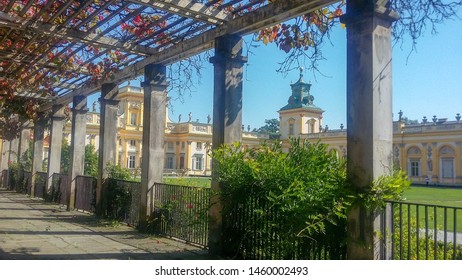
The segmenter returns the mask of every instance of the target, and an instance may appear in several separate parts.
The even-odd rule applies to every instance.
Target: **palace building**
[[[451,185],[462,185],[462,160],[461,156],[462,146],[462,126],[461,115],[457,114],[454,120],[442,119],[435,116],[430,120],[423,116],[422,122],[410,122],[402,118],[402,112],[400,111],[398,120],[393,122],[393,164],[408,172],[410,179],[415,183],[426,183],[427,179],[430,184]],[[314,97],[310,94],[311,84],[302,81],[304,76],[300,75],[300,79],[295,83],[291,85],[292,91],[287,104],[279,110],[281,140],[287,145],[289,137],[298,137],[314,142],[319,141],[329,145],[329,149],[343,157],[347,155],[346,135],[347,131],[343,125],[338,129],[330,129],[327,125],[323,127],[322,120],[324,111],[314,104]]]
[[[442,119],[435,116],[429,121],[425,116],[421,122],[410,122],[402,117],[401,111],[398,120],[393,122],[393,158],[393,164],[408,172],[410,179],[415,183],[425,184],[428,179],[429,184],[450,185],[462,185],[462,123],[460,114],[456,115],[454,120]],[[315,142],[319,141],[329,145],[328,150],[335,152],[338,156],[347,157],[346,130],[342,123],[339,129],[330,129],[327,125],[323,126],[322,122],[324,110],[314,104],[314,96],[310,93],[312,84],[304,82],[302,73],[299,80],[291,85],[291,94],[286,105],[279,110],[280,128],[280,139],[287,148],[289,137],[297,137]],[[175,122],[169,119],[167,110],[165,129],[165,141],[164,174],[211,176],[211,160],[209,155],[212,139],[212,127],[210,115],[205,123],[198,120],[194,121],[190,112],[187,120]],[[139,172],[141,161],[143,110],[143,88],[128,85],[119,89],[119,99],[118,139],[116,160],[119,165],[130,169],[134,173]],[[87,114],[87,135],[86,144],[92,144],[98,150],[99,140],[99,114],[96,109],[96,103]],[[243,130],[243,145],[249,147],[255,146],[268,139],[268,135]],[[70,123],[67,123],[64,136],[70,139]],[[47,143],[45,143],[45,155],[47,152]]]
[[[165,152],[164,169],[164,174],[170,174],[204,176],[211,176],[211,160],[209,154],[212,141],[212,125],[210,115],[207,119],[207,123],[201,122],[197,119],[193,120],[191,112],[186,120],[175,122],[168,117],[168,109],[167,112],[165,128],[165,135],[164,148]],[[116,162],[120,165],[130,169],[134,173],[139,172],[141,165],[141,158],[143,123],[143,89],[139,87],[129,86],[119,88],[119,114],[117,139],[118,137],[117,147]],[[96,109],[96,103],[94,103],[91,110],[87,114],[87,133],[86,144],[93,144],[97,150],[99,147],[99,128],[100,116]],[[243,145],[249,147],[258,145],[262,141],[268,139],[268,135],[243,130],[242,137]],[[64,136],[70,141],[71,122],[68,122],[64,130]],[[47,148],[47,144],[45,144],[45,151]]]

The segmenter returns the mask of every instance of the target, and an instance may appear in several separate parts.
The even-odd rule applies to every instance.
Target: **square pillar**
[[[71,143],[70,150],[70,156],[68,198],[68,205],[67,210],[69,211],[75,209],[76,176],[84,175],[84,164],[85,148],[86,126],[86,114],[88,111],[87,104],[87,100],[85,96],[74,96],[73,100],[72,117]]]
[[[393,133],[392,124],[392,67],[391,24],[397,15],[389,9],[389,0],[349,0],[347,4],[347,12],[341,20],[347,25],[347,159],[347,169],[348,177],[353,186],[360,192],[368,191],[371,187],[373,181],[382,175],[390,175],[393,167],[392,140]],[[381,223],[382,210],[372,211],[358,204],[348,213],[348,232],[347,255],[348,259],[379,259],[384,258],[385,254],[384,240],[380,236],[385,223]]]
[[[31,131],[29,125],[31,124],[28,122],[26,122],[21,130],[20,136],[20,140],[18,153],[19,157],[19,162],[22,162],[26,160],[28,151],[29,150],[30,142]]]
[[[19,162],[19,145],[20,141],[19,137],[16,137],[10,141],[10,146],[9,161],[10,163],[14,163]]]
[[[1,154],[0,171],[7,170],[8,168],[9,153],[10,147],[10,141],[3,139]]]
[[[61,156],[63,136],[64,121],[65,117],[64,112],[64,106],[60,105],[54,105],[52,108],[51,122],[50,135],[49,139],[50,139],[47,176],[47,193],[51,190],[53,182],[52,183],[53,173],[60,173],[61,161]]]
[[[117,99],[118,91],[118,85],[114,83],[102,84],[100,103],[101,103],[100,119],[99,146],[98,152],[99,156],[98,161],[98,173],[96,195],[96,205],[97,213],[101,213],[102,209],[102,199],[104,182],[107,177],[106,165],[109,163],[116,165],[117,143],[117,134],[118,108],[119,100]]]
[[[141,181],[140,220],[140,228],[145,228],[147,221],[146,217],[151,215],[153,208],[153,199],[154,197],[153,186],[155,182],[162,182],[162,178],[164,159],[164,139],[166,119],[166,113],[168,101],[167,94],[166,68],[164,65],[150,64],[145,67],[145,76],[142,85],[144,89],[143,133],[142,148]]]
[[[247,58],[242,56],[242,37],[234,35],[226,35],[215,39],[215,56],[209,60],[214,66],[214,89],[213,112],[213,124],[212,147],[214,149],[218,148],[223,144],[229,144],[242,141],[242,97],[243,85],[242,81],[243,73],[243,65],[247,62]],[[211,199],[211,207],[209,211],[209,252],[213,255],[221,255],[226,254],[226,248],[223,248],[223,230],[222,213],[221,192],[224,186],[218,181],[219,171],[219,167],[216,162],[212,161],[212,190],[214,194]]]
[[[33,197],[35,196],[35,187],[34,189],[36,178],[36,173],[42,171],[43,159],[44,159],[43,155],[43,151],[44,133],[46,122],[43,115],[39,115],[34,125],[33,132],[34,133],[33,138],[32,162],[31,173],[32,174],[31,179],[31,187],[30,196]]]

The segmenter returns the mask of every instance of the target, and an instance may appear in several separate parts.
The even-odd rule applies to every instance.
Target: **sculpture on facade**
[[[432,150],[431,146],[428,146],[427,151],[427,167],[428,171],[432,171],[433,170],[432,166],[433,168],[432,161]]]

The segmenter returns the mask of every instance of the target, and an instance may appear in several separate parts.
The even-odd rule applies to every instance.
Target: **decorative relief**
[[[407,154],[410,155],[419,155],[421,154],[421,150],[417,147],[412,147],[408,149]]]
[[[192,127],[192,131],[203,132],[207,132],[207,127],[205,126],[199,126],[195,125]]]
[[[454,149],[448,146],[445,146],[441,148],[439,152],[441,156],[442,155],[453,155],[455,154]]]

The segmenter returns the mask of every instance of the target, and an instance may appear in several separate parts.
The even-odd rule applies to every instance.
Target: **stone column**
[[[153,184],[156,182],[162,182],[162,176],[164,160],[164,142],[167,94],[166,67],[163,65],[150,64],[145,67],[145,72],[144,81],[142,85],[144,89],[143,135],[142,146],[141,186],[140,217],[140,227],[145,228],[147,220],[146,217],[151,215],[153,208]]]
[[[10,141],[6,140],[1,140],[3,141],[2,146],[1,160],[0,167],[1,170],[0,171],[7,170],[8,168],[9,153],[10,147]]]
[[[118,117],[117,119],[119,101],[117,96],[118,94],[118,85],[114,83],[102,84],[100,103],[101,101],[99,142],[99,148],[98,152],[99,156],[98,165],[98,173],[96,195],[96,205],[97,213],[101,213],[102,207],[102,198],[104,185],[107,175],[106,167],[109,162],[113,165],[116,165],[117,141],[117,125]]]
[[[31,176],[31,190],[30,194],[33,198],[35,194],[35,189],[36,173],[42,171],[43,157],[43,143],[44,139],[45,121],[40,114],[35,122],[34,127],[32,159]]]
[[[25,122],[23,129],[21,130],[19,148],[18,152],[19,158],[19,162],[21,162],[26,159],[28,150],[29,150],[30,140],[31,133],[29,125],[29,122],[27,122],[26,124]]]
[[[186,160],[185,166],[187,170],[188,174],[191,173],[192,169],[192,156],[191,149],[192,141],[188,141],[186,142],[187,146],[186,149],[186,153],[185,162]]]
[[[63,136],[64,121],[65,117],[64,112],[64,107],[61,105],[54,105],[52,108],[51,122],[50,135],[50,141],[48,161],[47,180],[47,192],[51,191],[52,185],[52,178],[54,173],[60,173],[61,163],[61,156]]]
[[[20,141],[19,137],[15,137],[15,138],[11,140],[10,145],[10,151],[9,158],[9,162],[14,163],[15,163],[19,161],[19,145]]]
[[[341,19],[347,26],[347,160],[347,170],[349,179],[359,192],[367,191],[371,186],[372,181],[382,175],[390,174],[392,170],[392,72],[391,23],[398,15],[389,9],[389,0],[348,0],[347,5],[347,14]],[[385,257],[385,250],[380,235],[383,225],[380,221],[381,211],[371,211],[357,204],[348,215],[348,234],[347,255],[348,259],[379,259]]]
[[[72,119],[71,144],[70,149],[69,183],[68,204],[67,211],[73,210],[75,206],[76,176],[83,175],[84,173],[85,137],[86,139],[86,114],[88,111],[87,104],[87,100],[85,96],[74,96],[73,100]]]
[[[242,37],[233,35],[226,35],[215,40],[215,56],[209,60],[214,66],[214,87],[212,148],[215,149],[219,147],[223,144],[228,144],[242,141],[242,96],[243,86],[242,82],[243,72],[243,65],[247,62],[247,58],[242,56]],[[209,211],[209,252],[213,255],[226,255],[227,253],[223,245],[223,237],[222,206],[220,193],[223,187],[218,181],[219,167],[215,162],[212,162],[212,191],[217,194],[211,198],[211,207]],[[229,248],[231,252],[234,248]]]

